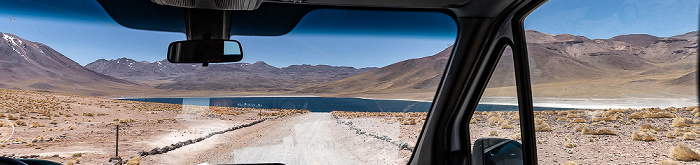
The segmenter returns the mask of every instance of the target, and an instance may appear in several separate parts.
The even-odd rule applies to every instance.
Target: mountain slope
[[[439,53],[431,56],[415,59],[406,60],[396,63],[374,70],[345,79],[322,85],[304,89],[299,91],[301,93],[327,93],[342,94],[365,93],[402,93],[406,90],[418,93],[435,91],[439,83],[452,50],[452,47],[449,47]]]
[[[627,35],[617,36],[610,39],[591,39],[581,36],[576,36],[568,34],[552,35],[531,30],[526,30],[531,76],[531,81],[539,88],[545,88],[549,85],[559,86],[559,89],[578,89],[584,87],[575,82],[588,83],[585,88],[594,88],[604,90],[610,88],[625,88],[652,87],[662,94],[664,89],[683,91],[697,81],[696,71],[697,47],[697,32],[692,32],[682,35],[664,38],[647,35]],[[430,99],[437,87],[452,49],[451,47],[435,55],[417,59],[411,59],[403,61],[345,79],[326,84],[311,87],[298,91],[302,93],[313,93],[326,94],[332,96],[373,97],[383,95],[394,95],[390,97],[415,97],[407,95],[422,93],[424,99]],[[487,88],[511,87],[515,85],[513,66],[513,57],[512,52],[508,47],[500,59]],[[576,90],[569,93],[559,91],[567,97],[576,97]],[[582,95],[594,95],[596,91],[592,90],[588,93],[584,89]],[[625,95],[624,91],[619,95]]]
[[[376,68],[365,68],[341,67],[325,65],[291,65],[287,67],[278,68],[267,64],[261,61],[254,63],[242,63],[212,64],[207,67],[203,67],[195,64],[174,64],[164,60],[151,63],[143,61],[141,62],[126,58],[121,58],[114,60],[108,60],[100,59],[87,65],[86,68],[108,75],[148,85],[158,89],[195,90],[252,91],[289,91],[310,85],[316,85],[330,82],[342,79],[371,70]]]
[[[0,78],[0,88],[8,88],[43,91],[60,92],[85,95],[100,96],[107,95],[106,90],[114,90],[118,91],[130,88],[144,88],[136,84],[123,80],[104,75],[85,68],[58,52],[48,46],[41,43],[33,42],[26,40],[12,34],[6,33],[0,33],[2,37],[0,40]]]

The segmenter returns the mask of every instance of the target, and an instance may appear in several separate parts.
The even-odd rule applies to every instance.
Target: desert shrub
[[[656,113],[648,113],[643,116],[645,118],[672,118],[676,117],[676,115],[668,112],[660,112]]]
[[[574,143],[566,143],[565,146],[567,148],[571,148],[578,147],[578,144]]]
[[[75,165],[77,162],[75,160],[71,160],[67,163],[65,164],[67,165]]]
[[[612,116],[600,117],[596,117],[592,118],[593,123],[594,122],[605,121],[614,121],[618,120],[618,116],[616,115],[610,115]]]
[[[403,121],[402,124],[403,125],[414,125],[416,124],[416,120],[414,118],[410,118],[408,119]]]
[[[557,121],[568,121],[568,118],[564,117],[561,117],[557,118]]]
[[[72,157],[82,157],[82,153],[74,153],[73,152]]]
[[[584,128],[588,128],[588,124],[584,123],[579,124],[575,129],[574,128],[575,132],[581,132]]]
[[[675,127],[689,127],[693,125],[693,120],[689,118],[683,118],[677,117],[679,118],[674,118],[673,123],[672,121],[672,126]]]
[[[538,132],[547,132],[552,131],[552,127],[547,123],[546,122],[545,120],[541,119],[535,119],[535,131]]]
[[[670,151],[671,157],[677,160],[684,161],[689,161],[700,160],[700,153],[682,144],[678,144],[677,146],[671,148]]]
[[[571,123],[584,123],[587,121],[585,119],[581,118],[575,118],[573,119],[572,119]]]
[[[683,135],[684,140],[693,140],[697,139],[697,134],[691,132],[688,132],[684,133],[684,137]]]
[[[655,141],[657,140],[654,134],[656,133],[652,130],[648,129],[642,129],[638,131],[633,132],[632,139],[636,141]]]
[[[678,135],[671,132],[668,132],[666,135],[667,138],[676,138],[677,136]]]
[[[583,127],[581,131],[583,135],[584,134],[589,134],[591,135],[596,133],[597,132],[592,129],[588,127]]]
[[[128,165],[139,165],[141,160],[141,158],[139,157],[134,157],[134,158],[127,160],[129,161],[125,164]]]
[[[607,128],[603,128],[599,130],[598,130],[595,135],[617,135],[617,132],[611,130]]]
[[[490,126],[498,126],[500,123],[505,121],[506,120],[500,117],[494,116],[492,118],[491,116],[488,120]]]
[[[497,130],[491,130],[489,134],[487,135],[490,136],[498,136],[498,134]]]
[[[568,161],[563,164],[564,165],[578,165],[573,161]]]
[[[14,124],[16,126],[27,126],[27,123],[23,121],[17,120],[16,120]]]
[[[671,160],[663,160],[657,165],[679,165],[679,163]]]
[[[501,129],[512,129],[516,127],[512,125],[507,122],[503,122],[500,126]]]
[[[617,132],[609,129],[607,128],[602,128],[598,130],[597,131],[592,129],[587,126],[582,126],[581,129],[582,134],[593,135],[617,135]]]
[[[521,140],[522,139],[521,134],[517,134],[513,136],[512,139],[515,140]]]
[[[641,111],[643,112],[638,112],[630,113],[632,114],[628,115],[628,119],[641,119],[645,117],[643,116],[649,112]]]
[[[516,113],[514,115],[513,113],[510,117],[511,120],[516,121],[520,120],[520,115]]]

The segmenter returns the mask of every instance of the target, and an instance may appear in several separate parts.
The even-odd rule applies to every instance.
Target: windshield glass
[[[5,18],[0,20],[0,77],[0,156],[43,159],[63,163],[102,164],[116,157],[129,161],[150,164],[208,164],[278,162],[289,164],[403,164],[407,162],[416,143],[451,52],[457,31],[455,20],[446,14],[433,12],[371,11],[361,10],[316,10],[307,14],[291,32],[282,36],[230,36],[234,40],[240,41],[244,56],[242,62],[215,64],[174,64],[165,60],[167,47],[170,42],[187,39],[183,33],[147,31],[124,28],[115,22],[96,4],[83,4],[91,15],[46,2],[14,2],[0,11]]]

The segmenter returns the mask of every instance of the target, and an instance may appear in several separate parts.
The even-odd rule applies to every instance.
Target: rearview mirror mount
[[[167,58],[170,63],[201,63],[206,66],[210,63],[237,62],[242,60],[243,55],[241,46],[239,42],[235,40],[188,40],[184,41],[177,41],[170,44],[168,48],[168,54]]]

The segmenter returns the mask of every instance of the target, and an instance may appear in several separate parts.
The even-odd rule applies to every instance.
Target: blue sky
[[[280,67],[296,64],[323,64],[339,66],[370,67],[380,67],[410,58],[417,58],[435,54],[454,43],[455,27],[454,23],[442,16],[431,16],[436,20],[422,19],[422,24],[370,30],[359,32],[354,29],[343,29],[343,21],[329,22],[308,21],[315,17],[321,18],[330,11],[318,11],[315,15],[309,16],[290,34],[279,37],[261,37],[235,36],[231,38],[241,41],[245,56],[243,62],[264,61],[274,66]],[[12,5],[2,4],[0,10],[0,32],[14,34],[29,40],[46,44],[79,63],[84,65],[99,58],[112,59],[127,57],[137,60],[156,61],[164,59],[168,44],[173,41],[184,40],[186,35],[179,33],[135,30],[122,27],[110,19],[104,11],[92,9],[89,15],[83,15],[56,8],[41,9],[43,15],[59,16],[64,15],[66,19],[47,19],[41,15],[34,15],[12,10]],[[566,33],[594,38],[609,38],[617,35],[642,33],[665,37],[681,34],[698,29],[698,0],[647,1],[583,0],[551,0],[526,18],[525,28],[552,34]],[[326,31],[322,34],[314,34],[309,31],[318,30],[303,25],[315,25],[315,23],[329,23],[325,27],[336,29],[335,33]],[[365,12],[357,18],[367,19],[367,24],[382,24],[381,18],[375,18],[376,13]],[[447,28],[435,28],[429,25],[442,25]],[[367,25],[368,30],[374,28]]]

